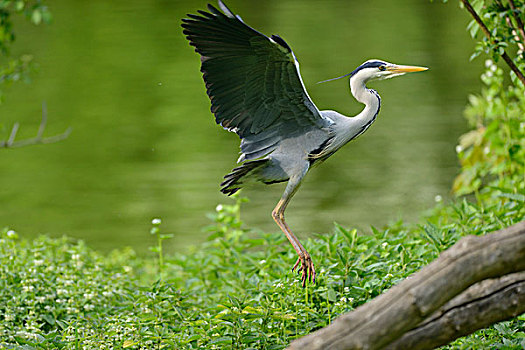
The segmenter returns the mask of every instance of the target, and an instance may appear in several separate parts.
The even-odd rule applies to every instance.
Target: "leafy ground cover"
[[[485,85],[480,96],[472,96],[466,114],[474,129],[462,137],[457,149],[462,168],[453,188],[461,197],[450,203],[441,203],[419,224],[394,223],[366,234],[335,224],[333,232],[306,240],[304,245],[311,252],[319,270],[317,283],[302,289],[298,277],[289,270],[296,256],[281,233],[261,233],[244,226],[240,218],[241,198],[232,204],[217,206],[210,225],[208,242],[195,247],[187,254],[163,255],[162,242],[171,236],[163,234],[160,220],[153,220],[151,233],[159,238],[151,258],[139,258],[129,248],[102,255],[83,244],[66,238],[54,239],[43,236],[32,241],[20,239],[17,233],[6,228],[0,232],[0,348],[13,349],[164,349],[283,349],[291,340],[327,325],[339,315],[365,303],[427,264],[466,234],[482,235],[523,220],[525,212],[525,120],[525,92],[522,86],[502,89],[504,72],[488,60],[483,78]],[[525,314],[453,342],[448,349],[496,348],[501,349],[521,349],[525,347]]]

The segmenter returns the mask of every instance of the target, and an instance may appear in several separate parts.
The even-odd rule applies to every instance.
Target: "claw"
[[[304,255],[299,255],[298,259],[291,270],[294,271],[299,266],[297,273],[301,274],[301,278],[302,286],[305,287],[307,279],[310,283],[315,283],[316,272],[314,267],[313,262],[309,254],[306,251]]]
[[[295,263],[292,269],[292,272],[295,270],[301,261],[301,260],[299,257],[296,263]],[[298,271],[298,274],[301,270],[300,268]]]

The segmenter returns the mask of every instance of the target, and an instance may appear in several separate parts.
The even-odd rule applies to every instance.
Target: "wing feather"
[[[330,121],[322,117],[305,90],[299,71],[297,61],[289,45],[279,36],[268,37],[247,25],[219,0],[219,6],[222,11],[208,4],[208,12],[199,10],[198,15],[189,14],[187,19],[183,19],[183,31],[190,43],[201,56],[201,69],[211,103],[211,111],[215,114],[216,122],[228,130],[236,132],[242,139],[241,150],[245,155],[245,159],[253,159],[272,152],[283,138],[289,137],[288,133],[292,130],[319,128],[326,129]]]

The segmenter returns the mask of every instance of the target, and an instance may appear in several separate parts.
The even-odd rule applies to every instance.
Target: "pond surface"
[[[177,234],[169,249],[178,250],[207,238],[203,228],[210,223],[206,215],[218,204],[232,201],[218,191],[222,176],[232,169],[238,156],[238,138],[215,125],[199,70],[199,57],[186,42],[179,24],[186,13],[205,8],[206,1],[76,1],[56,0],[49,3],[55,21],[47,27],[34,27],[22,21],[16,22],[17,40],[13,53],[31,53],[40,65],[31,84],[17,84],[8,90],[5,103],[0,108],[0,118],[7,130],[16,121],[21,123],[20,138],[33,136],[38,127],[42,101],[47,101],[49,123],[45,134],[52,135],[72,127],[72,136],[60,143],[0,151],[0,226],[9,226],[27,237],[44,233],[55,236],[66,235],[84,239],[92,246],[105,251],[128,245],[143,254],[154,239],[148,234],[152,217],[162,217],[164,231]],[[249,24],[266,34],[279,34],[290,44],[301,63],[302,75],[311,97],[320,109],[333,109],[348,115],[358,114],[362,107],[350,95],[346,79],[324,84],[314,83],[347,73],[369,58],[431,67],[427,72],[370,84],[382,95],[382,110],[376,123],[364,134],[310,173],[286,212],[289,224],[301,237],[313,233],[330,233],[334,222],[368,231],[371,224],[380,227],[396,219],[414,220],[433,205],[437,194],[446,199],[458,168],[454,149],[458,136],[467,129],[462,113],[468,94],[477,91],[482,59],[469,64],[473,43],[465,29],[468,17],[453,1],[447,4],[417,0],[334,1],[231,0],[226,3]],[[269,215],[284,189],[284,184],[251,187],[243,192],[251,201],[243,206],[242,216],[247,225],[266,231],[279,231]]]

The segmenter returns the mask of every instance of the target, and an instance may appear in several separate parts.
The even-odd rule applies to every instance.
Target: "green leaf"
[[[24,1],[16,1],[15,4],[15,10],[19,12],[23,10],[25,6],[25,5]]]
[[[469,61],[473,61],[476,58],[481,54],[481,51],[475,51],[474,54],[473,52],[469,58]]]
[[[227,345],[231,345],[232,343],[232,338],[230,337],[220,337],[216,338],[211,341],[210,340],[210,344]]]
[[[41,317],[50,325],[52,326],[55,325],[55,317],[54,319],[53,315],[47,314],[43,314]]]
[[[475,38],[478,32],[480,27],[479,26],[475,20],[471,20],[467,26],[467,30],[468,30],[472,38]]]
[[[498,196],[501,197],[511,199],[511,200],[521,202],[525,202],[525,195],[517,193],[502,193]]]
[[[33,11],[31,15],[31,20],[35,25],[39,25],[42,21],[42,12],[38,9],[37,9]]]
[[[123,343],[123,348],[128,348],[134,346],[140,342],[129,340],[125,340]]]

